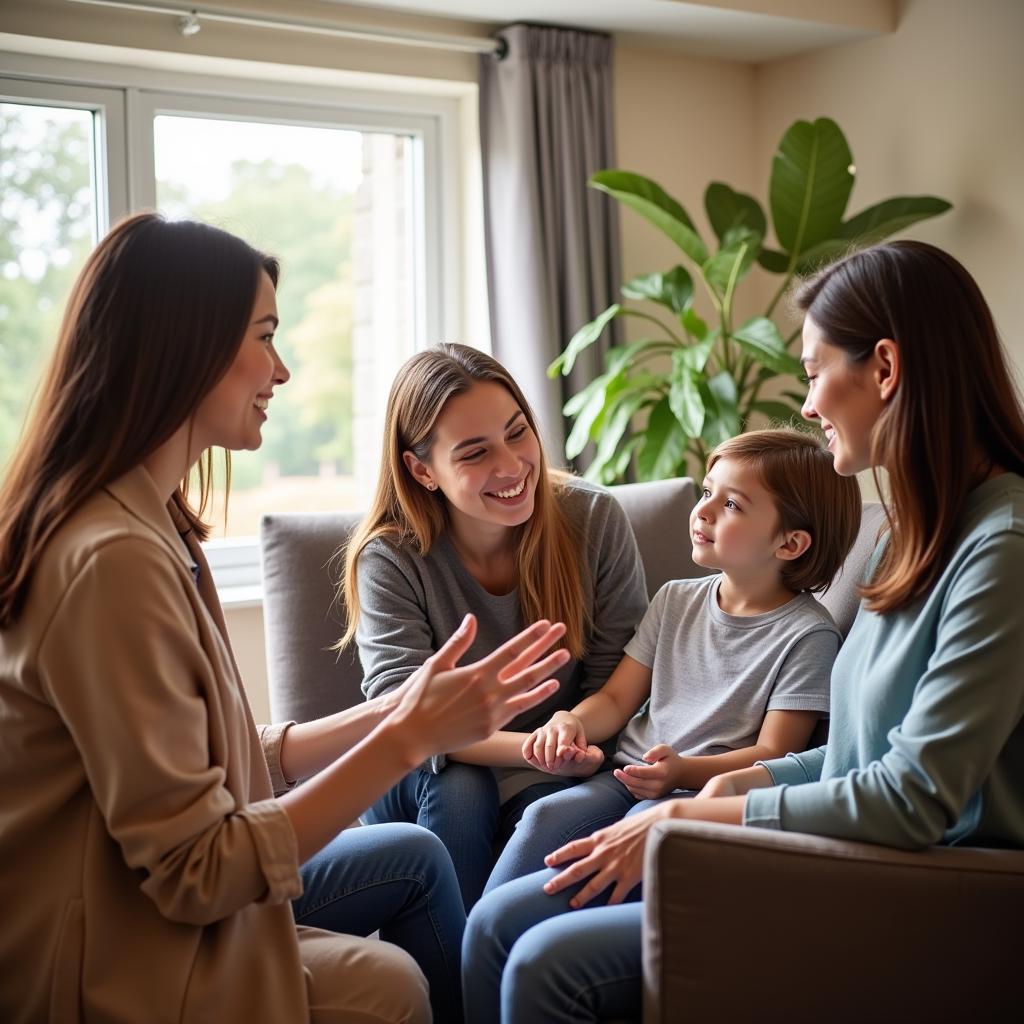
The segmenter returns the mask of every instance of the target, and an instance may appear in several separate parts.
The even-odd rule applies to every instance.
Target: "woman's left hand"
[[[590,880],[569,902],[574,909],[584,906],[610,886],[614,886],[608,905],[620,904],[642,878],[644,848],[647,832],[654,823],[673,816],[673,805],[680,801],[668,801],[642,812],[628,816],[608,827],[597,831],[589,837],[571,842],[547,856],[544,862],[550,867],[556,867],[572,860],[576,861],[544,885],[544,891],[551,895],[590,876]]]

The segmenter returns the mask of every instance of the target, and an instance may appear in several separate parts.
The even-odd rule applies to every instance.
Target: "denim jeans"
[[[440,773],[435,774],[421,768],[407,775],[361,816],[368,823],[413,822],[426,828],[439,837],[451,856],[467,913],[478,900],[494,864],[495,851],[532,801],[573,784],[576,780],[558,779],[530,786],[500,806],[497,783],[492,769],[450,761]]]
[[[485,887],[486,893],[509,881],[543,869],[545,856],[570,841],[588,836],[593,832],[620,819],[637,806],[639,801],[607,770],[532,803],[524,811],[515,830],[501,853]]]
[[[435,1023],[456,1024],[463,1020],[459,984],[461,944],[466,918],[453,866],[441,842],[427,830],[406,823],[352,828],[344,831],[300,868],[305,892],[292,903],[296,923],[350,935],[365,936],[379,930],[381,939],[396,944],[412,956],[428,980]]]
[[[463,947],[463,993],[467,1024],[576,1024],[613,1018],[640,1021],[642,1004],[641,934],[642,916],[639,885],[628,897],[629,902],[611,907],[600,905],[607,892],[586,908],[572,911],[567,903],[583,882],[551,897],[543,892],[542,885],[558,871],[546,869],[509,882],[485,894],[468,918]]]

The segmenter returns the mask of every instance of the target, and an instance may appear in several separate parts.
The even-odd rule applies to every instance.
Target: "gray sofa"
[[[686,1019],[829,1021],[990,1019],[1015,982],[1019,922],[1024,919],[1024,852],[938,849],[912,855],[865,845],[761,830],[678,822],[657,827],[647,846],[645,921],[645,1021],[667,1024]],[[359,659],[352,649],[337,655],[329,649],[343,631],[344,613],[335,600],[336,551],[359,517],[351,514],[266,515],[261,526],[265,622],[272,719],[309,721],[361,701]],[[667,580],[703,573],[691,560],[686,521],[697,496],[692,479],[614,487],[636,535],[651,595]],[[866,505],[859,538],[836,581],[822,599],[846,635],[859,604],[856,593],[882,519],[879,505]]]

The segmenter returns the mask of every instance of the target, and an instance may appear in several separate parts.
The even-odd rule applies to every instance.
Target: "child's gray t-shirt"
[[[652,670],[651,700],[625,725],[613,760],[620,765],[642,761],[643,754],[661,742],[683,755],[715,755],[755,744],[766,713],[773,710],[829,711],[829,677],[842,637],[826,609],[810,594],[801,594],[771,612],[750,616],[729,615],[719,607],[718,596],[721,575],[668,582],[659,590],[624,653]]]

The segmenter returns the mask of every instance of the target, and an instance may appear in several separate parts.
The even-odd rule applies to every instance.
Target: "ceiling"
[[[706,0],[697,3],[678,0],[327,0],[346,6],[458,19],[478,23],[487,31],[517,21],[565,25],[613,33],[623,42],[668,48],[693,56],[760,62],[850,41],[894,29],[896,20],[892,0]]]

